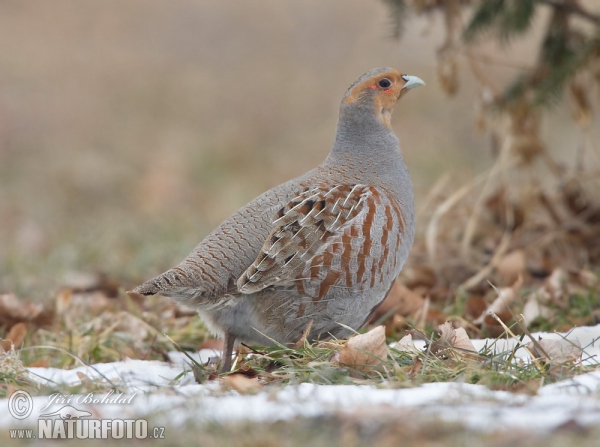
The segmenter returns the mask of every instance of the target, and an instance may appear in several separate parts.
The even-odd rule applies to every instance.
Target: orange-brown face
[[[399,99],[408,89],[424,83],[418,78],[402,74],[396,70],[391,70],[372,77],[354,86],[343,101],[343,105],[350,105],[354,103],[363,103],[368,100],[373,106],[376,117],[384,124],[388,127],[391,127],[391,113]],[[421,82],[416,84],[415,79]]]

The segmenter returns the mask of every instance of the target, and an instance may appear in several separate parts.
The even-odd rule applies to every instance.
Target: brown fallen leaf
[[[378,326],[364,334],[357,335],[350,338],[341,350],[339,354],[339,364],[350,366],[355,370],[363,372],[369,372],[380,367],[387,358],[387,349],[384,326]]]
[[[12,349],[16,350],[20,348],[22,344],[27,333],[27,327],[25,323],[20,322],[14,325],[6,335],[4,339],[0,343],[0,345],[5,352],[7,352]]]
[[[112,316],[115,331],[127,333],[132,335],[134,339],[141,342],[147,338],[150,331],[154,332],[154,329],[144,321],[129,312],[122,311],[115,314]]]
[[[396,281],[393,285],[388,294],[383,302],[374,313],[370,321],[375,322],[379,320],[386,315],[392,316],[395,315],[409,316],[414,314],[422,308],[425,301],[423,297]]]
[[[67,288],[72,290],[75,294],[95,292],[100,292],[104,295],[115,299],[119,294],[120,284],[116,279],[110,277],[106,274],[101,272],[92,273],[76,272],[69,272],[66,276],[63,285]]]
[[[485,312],[472,322],[476,325],[481,325],[489,314],[493,312],[498,315],[506,313],[510,305],[516,300],[519,291],[523,283],[522,277],[521,277],[510,287],[502,288],[498,289],[497,296],[495,300],[487,308]]]
[[[454,357],[454,358],[467,355],[471,352],[476,354],[477,352],[463,327],[454,328],[451,322],[448,321],[438,327],[440,334],[440,338],[431,344],[431,349],[430,349],[433,354],[444,357]]]
[[[527,267],[525,251],[520,249],[508,253],[504,256],[496,263],[495,267],[501,280],[505,284],[510,284],[515,282],[521,276],[523,277],[527,275]]]
[[[575,362],[580,359],[583,351],[578,340],[554,339],[544,339],[540,338],[537,343],[541,349],[538,348],[535,343],[531,342],[526,345],[527,349],[537,358],[555,364],[561,364],[569,362]]]
[[[436,309],[432,309],[431,308],[427,309],[427,315],[425,315],[425,323],[428,323],[433,325],[437,325],[441,324],[448,319],[448,315],[441,311]]]
[[[392,347],[397,350],[410,353],[415,354],[420,351],[415,347],[413,339],[411,334],[406,334],[402,339],[395,343]]]
[[[394,314],[390,320],[385,320],[384,324],[386,328],[386,337],[392,337],[394,334],[406,329],[409,327],[409,322],[406,317],[396,314]]]
[[[261,391],[262,387],[257,378],[250,378],[245,375],[236,373],[232,373],[225,376],[221,379],[223,384],[231,389],[235,390],[241,394],[255,394]]]
[[[407,266],[402,271],[402,283],[406,285],[409,289],[413,290],[418,287],[424,287],[428,289],[432,288],[436,282],[436,275],[434,270],[432,267],[424,265],[420,265],[416,266]]]
[[[417,374],[421,372],[423,367],[423,362],[419,357],[415,358],[414,362],[408,374],[410,378],[414,378]]]
[[[234,372],[229,374],[230,375],[236,375],[234,374],[242,375],[248,378],[257,378],[259,375],[258,371],[257,371],[249,365],[244,363],[241,367]]]
[[[481,296],[477,295],[470,296],[465,305],[465,314],[472,319],[475,319],[479,317],[486,311],[487,307],[485,300]]]
[[[561,307],[566,308],[568,305],[565,298],[567,298],[569,294],[567,289],[569,276],[561,269],[557,268],[552,271],[550,276],[544,282],[544,284],[535,291],[529,294],[526,299],[522,314],[524,318],[524,324],[528,327],[536,318],[540,317],[548,319],[552,317],[555,312],[546,305],[552,303]]]
[[[528,295],[526,302],[522,312],[523,322],[527,328],[533,321],[539,317],[543,318],[548,319],[555,313],[550,308],[543,304],[543,299],[540,299],[540,294],[535,292]]]
[[[119,301],[109,297],[100,291],[84,292],[75,292],[71,289],[64,289],[56,297],[56,313],[68,319],[78,318],[82,316],[92,316],[99,315],[106,310],[115,310]]]
[[[565,286],[568,278],[566,272],[560,268],[556,268],[546,280],[544,288],[549,294],[552,301],[558,304],[561,300],[565,294]]]
[[[575,277],[578,282],[583,286],[589,288],[593,288],[597,287],[600,281],[599,280],[598,275],[591,271],[587,270],[582,270],[575,272],[571,273],[571,276]]]
[[[479,326],[493,338],[500,336],[504,333],[505,329],[502,323],[508,323],[512,318],[511,306],[518,298],[520,289],[523,283],[522,277],[520,277],[512,286],[491,291],[496,297],[481,315],[472,322],[475,326]],[[495,318],[496,316],[500,321]]]
[[[22,322],[32,323],[37,326],[45,326],[51,324],[53,319],[53,313],[46,309],[44,305],[20,300],[13,294],[0,294],[0,326],[4,326],[11,327],[17,323]]]
[[[413,316],[410,317],[410,319],[401,315],[394,314],[391,319],[386,320],[384,324],[386,328],[386,336],[391,337],[412,327],[416,327],[423,330],[426,323],[436,326],[442,323],[448,319],[448,316],[439,310],[432,308],[426,309],[424,308]],[[423,311],[426,310],[426,314],[423,319]]]

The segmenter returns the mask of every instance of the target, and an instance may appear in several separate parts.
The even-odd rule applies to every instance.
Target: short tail
[[[133,289],[131,293],[148,296],[158,294],[175,298],[188,298],[198,296],[202,294],[203,290],[199,281],[193,276],[193,272],[190,272],[186,265],[182,264],[171,269]]]
[[[155,279],[146,282],[136,287],[132,290],[127,292],[128,293],[138,294],[147,296],[154,295],[160,292],[160,290],[156,283]]]
[[[170,295],[167,293],[174,290],[172,289],[177,289],[179,284],[178,278],[173,274],[173,268],[152,279],[142,284],[130,291],[132,293],[148,296],[157,294]]]

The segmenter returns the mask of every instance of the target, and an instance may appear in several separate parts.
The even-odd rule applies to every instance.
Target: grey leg
[[[236,338],[231,334],[226,332],[224,339],[224,348],[221,361],[220,373],[225,373],[231,371],[232,361],[232,356],[234,344]]]

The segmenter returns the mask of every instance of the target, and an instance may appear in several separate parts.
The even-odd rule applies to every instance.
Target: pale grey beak
[[[425,85],[425,82],[421,79],[420,78],[415,76],[404,75],[403,74],[402,79],[406,81],[406,83],[403,87],[402,90],[406,89],[410,89],[423,85]]]

